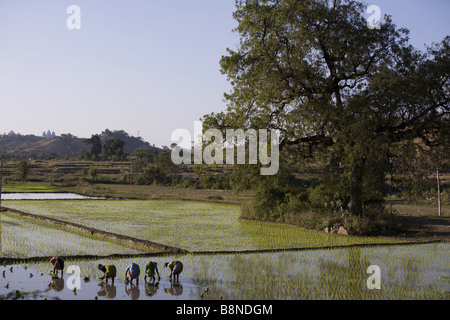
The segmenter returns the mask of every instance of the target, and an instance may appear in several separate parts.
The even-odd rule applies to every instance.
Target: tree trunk
[[[355,162],[351,173],[350,188],[350,200],[349,209],[351,214],[360,217],[363,215],[363,189],[362,191],[364,166],[365,162],[366,161],[362,160]]]
[[[361,195],[355,193],[351,193],[350,198],[350,204],[349,209],[351,214],[356,216],[361,217],[363,214],[363,203]]]
[[[440,184],[439,169],[438,168],[436,169],[437,175],[437,183],[438,199],[438,215],[440,218],[441,214],[441,201],[440,188]]]

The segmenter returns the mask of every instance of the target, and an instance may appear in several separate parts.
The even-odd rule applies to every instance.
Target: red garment
[[[51,263],[59,269],[63,269],[64,267],[64,260],[62,258],[58,257],[52,257],[50,260]]]

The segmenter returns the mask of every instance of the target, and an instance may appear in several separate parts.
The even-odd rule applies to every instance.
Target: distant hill
[[[11,132],[8,134],[0,135],[0,154],[7,154],[13,156],[22,156],[36,158],[75,156],[79,156],[88,150],[89,146],[84,142],[85,138],[79,138],[70,134],[63,134],[60,136],[41,137],[33,135],[22,135]],[[123,130],[113,131],[107,129],[100,134],[102,144],[111,139],[119,139],[124,141],[124,153],[133,153],[136,149],[144,147],[153,150],[158,153],[163,150],[156,147],[145,141],[141,138],[131,136]]]
[[[146,142],[141,138],[129,136],[129,134],[122,130],[115,131],[111,131],[107,129],[101,133],[100,137],[103,145],[108,140],[115,139],[119,139],[125,142],[124,149],[124,153],[133,153],[137,149],[141,147],[149,147],[159,149],[150,145],[150,143]]]

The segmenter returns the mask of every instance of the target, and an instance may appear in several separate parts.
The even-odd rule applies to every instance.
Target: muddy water
[[[65,273],[61,279],[60,273],[58,279],[53,279],[49,272],[42,274],[33,268],[20,266],[14,265],[10,271],[11,266],[3,267],[1,271],[6,270],[4,278],[0,272],[0,299],[47,300],[57,299],[64,300],[93,300],[97,298],[99,300],[109,299],[124,300],[143,300],[147,299],[160,300],[169,300],[176,299],[191,300],[200,297],[200,294],[204,289],[188,281],[175,282],[171,281],[166,277],[155,283],[151,283],[148,279],[146,284],[142,278],[137,285],[133,281],[133,285],[125,284],[123,280],[115,280],[113,285],[111,280],[100,285],[100,280],[94,279],[85,282],[81,277],[80,287],[75,290],[71,289],[76,283],[73,279],[72,274]],[[218,298],[210,294],[209,298]],[[31,278],[30,273],[34,275]],[[8,288],[4,287],[8,284]]]
[[[391,247],[363,248],[268,253],[199,255],[192,254],[104,260],[66,260],[66,270],[71,264],[80,267],[79,288],[74,292],[70,287],[77,284],[75,277],[66,271],[62,279],[52,280],[50,273],[51,265],[47,262],[33,262],[0,266],[0,299],[37,299],[90,300],[94,299],[139,300],[172,300],[176,299],[189,300],[216,299],[253,300],[314,300],[335,299],[352,300],[369,299],[373,300],[392,299],[408,300],[441,299],[450,299],[450,244],[428,244]],[[142,276],[144,265],[150,260],[157,262],[161,280],[156,284],[146,284]],[[118,272],[114,285],[110,283],[101,285],[98,279],[102,274],[97,268],[98,263],[115,265]],[[124,272],[131,261],[141,266],[141,278],[138,286],[127,285],[124,281]],[[179,283],[174,283],[169,280],[169,270],[163,268],[165,263],[176,259],[183,261],[184,267]],[[376,265],[380,271],[380,289],[369,288],[367,283],[371,276],[368,272],[368,267]],[[89,281],[85,282],[84,277],[90,277]]]

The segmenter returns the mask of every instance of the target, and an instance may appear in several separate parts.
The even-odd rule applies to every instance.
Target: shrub
[[[96,181],[96,179],[98,175],[98,168],[96,167],[90,167],[88,171],[89,176],[91,177],[92,181]]]
[[[17,166],[18,176],[20,180],[25,181],[27,178],[31,167],[29,162],[27,159],[23,159],[19,161]]]
[[[444,189],[441,193],[441,202],[444,203],[450,203],[450,194],[449,189]]]
[[[213,196],[208,196],[207,199],[210,200],[219,201],[224,200],[222,196],[218,195],[211,195]]]

